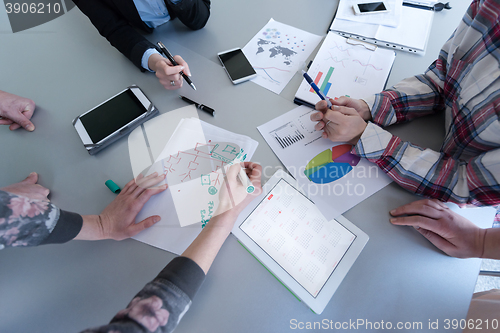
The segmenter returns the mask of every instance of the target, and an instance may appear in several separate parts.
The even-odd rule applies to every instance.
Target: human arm
[[[66,242],[72,239],[96,240],[109,238],[118,240],[130,237],[160,220],[158,216],[153,216],[137,224],[134,223],[135,217],[145,203],[152,195],[161,192],[165,188],[150,189],[146,190],[132,189],[136,181],[129,182],[123,190],[124,194],[119,196],[99,215],[87,215],[82,217],[78,214],[61,210],[50,202],[47,197],[50,191],[37,183],[39,176],[35,173],[31,173],[26,179],[21,182],[0,189],[0,248],[9,247],[33,246]],[[159,181],[159,179],[148,179],[148,181]]]
[[[468,160],[461,159],[450,155],[444,152],[438,152],[405,142],[390,133],[369,122],[358,143],[354,146],[353,153],[374,163],[384,172],[401,186],[409,191],[426,197],[438,199],[442,201],[450,201],[460,204],[489,205],[496,205],[500,203],[500,193],[499,189],[500,171],[498,163],[500,152],[499,148],[488,150],[473,157]],[[498,119],[490,123],[490,130],[485,128],[485,132],[494,131],[499,125]],[[493,147],[498,146],[498,142],[482,142]]]
[[[443,81],[439,78],[445,76],[446,60],[440,58],[433,63],[428,69],[425,74],[419,75],[405,79],[394,86],[380,93],[361,99],[356,99],[345,96],[330,100],[333,105],[348,107],[356,110],[365,121],[370,121],[383,127],[398,123],[409,121],[416,118],[425,116],[445,109],[445,99],[442,87]],[[316,105],[316,109],[324,108],[322,100]]]
[[[35,127],[30,120],[35,109],[35,103],[31,99],[20,97],[0,90],[0,125],[9,125],[9,130],[15,130],[22,127],[29,131],[34,131]]]
[[[500,101],[499,92],[488,94],[490,101],[475,105],[467,106],[470,117],[453,125],[456,129],[448,135],[442,151],[438,152],[420,147],[404,141],[378,126],[370,122],[364,127],[360,117],[351,111],[351,116],[339,117],[344,119],[343,125],[338,125],[338,132],[334,131],[336,122],[329,123],[323,136],[336,141],[348,141],[355,145],[352,152],[376,164],[390,177],[403,187],[414,193],[428,197],[462,204],[495,205],[500,203],[500,168],[497,162],[500,158],[500,138],[498,134],[500,130],[500,122],[498,116]],[[319,122],[315,129],[322,130],[335,111],[326,109],[326,103],[322,101],[315,106],[320,112],[311,115],[311,119]],[[452,155],[446,152],[468,151],[469,160]],[[342,105],[340,109],[351,110]],[[339,136],[346,140],[336,140]],[[359,140],[354,144],[360,133]]]
[[[145,71],[141,64],[143,54],[150,48],[155,48],[155,46],[139,33],[135,28],[140,28],[148,32],[153,31],[141,21],[134,4],[133,1],[123,1],[119,9],[112,1],[98,0],[73,0],[76,5],[89,19],[102,36],[106,38],[110,43],[114,47],[130,60],[136,66],[142,71]]]
[[[262,170],[261,166],[255,163],[245,162],[244,165],[249,178],[256,190],[251,194],[247,194],[246,190],[243,186],[237,179],[237,175],[241,165],[235,165],[228,169],[226,181],[220,190],[219,201],[219,205],[214,215],[207,224],[200,234],[182,255],[189,258],[198,263],[206,274],[213,261],[224,241],[232,230],[235,220],[241,212],[261,190],[261,176]]]
[[[147,40],[144,36],[139,33],[136,29],[140,29],[146,32],[153,31],[142,21],[132,0],[124,1],[88,0],[75,0],[74,2],[78,7],[90,20],[102,36],[106,38],[110,43],[129,59],[142,71],[146,70],[142,65],[142,58],[146,51],[150,49],[156,49],[155,45]],[[175,4],[171,1],[166,2],[171,18],[178,16],[183,23],[192,29],[198,29],[203,27],[206,23],[210,14],[210,1],[206,0],[181,0]]]
[[[203,282],[206,275],[218,252],[224,243],[232,228],[239,213],[254,197],[261,189],[261,183],[260,179],[262,170],[260,166],[254,163],[246,162],[244,165],[256,191],[252,194],[241,195],[245,190],[235,177],[239,170],[239,165],[232,166],[227,174],[227,180],[222,186],[229,186],[229,191],[221,189],[219,198],[223,206],[220,211],[225,212],[213,216],[190,246],[185,250],[181,256],[172,260],[153,281],[149,283],[137,294],[126,308],[118,313],[108,325],[87,330],[84,332],[107,332],[111,331],[122,332],[171,332],[175,329],[183,315],[189,308],[193,298]],[[232,204],[228,192],[234,193],[232,202],[240,202],[228,210],[224,210]]]
[[[444,204],[437,200],[424,199],[397,208],[389,212],[395,217],[390,219],[391,223],[398,225],[412,226],[433,244],[448,255],[460,258],[470,258],[475,257],[479,258],[500,259],[500,228],[494,228],[482,229],[460,215],[452,211]]]
[[[344,96],[337,99],[330,99],[333,111],[338,111],[349,117],[343,117],[328,110],[326,101],[321,101],[316,104],[316,108],[319,112],[311,115],[311,120],[320,122],[315,127],[317,131],[324,130],[323,138],[329,138],[333,141],[342,141],[349,142],[353,145],[357,143],[365,128],[356,116],[353,110],[365,121],[370,121],[381,126],[387,126],[397,123],[403,122],[444,110],[444,101],[443,92],[439,85],[444,83],[437,78],[445,74],[437,68],[443,68],[444,59],[439,59],[428,70],[426,74],[420,75],[405,79],[390,89],[363,99],[355,99]],[[334,123],[329,127],[325,125],[329,120]],[[441,66],[435,66],[439,62]]]

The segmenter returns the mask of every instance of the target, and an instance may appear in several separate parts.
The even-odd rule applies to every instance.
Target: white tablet
[[[314,203],[299,190],[296,181],[280,169],[265,185],[262,194],[253,201],[240,215],[232,231],[242,244],[264,265],[294,294],[303,301],[317,314],[321,314],[343,279],[369,239],[366,234],[342,216],[329,221],[324,217]]]

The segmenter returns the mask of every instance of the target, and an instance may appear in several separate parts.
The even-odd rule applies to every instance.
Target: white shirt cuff
[[[149,57],[154,54],[160,54],[156,49],[152,48],[149,49],[145,51],[143,55],[141,61],[141,65],[144,69],[148,71],[153,72],[149,67],[148,65]]]

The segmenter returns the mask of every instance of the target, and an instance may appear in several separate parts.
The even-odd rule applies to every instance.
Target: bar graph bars
[[[301,133],[293,122],[290,122],[274,130],[270,133],[276,140],[281,147],[284,148],[288,147],[305,138],[305,136]]]
[[[329,91],[332,84],[329,81],[331,77],[334,70],[334,67],[330,67],[320,87],[319,86],[321,92],[326,96],[327,96]],[[314,81],[316,85],[318,85],[320,80],[324,73],[320,71],[317,75]],[[311,87],[310,92],[315,93],[315,92]]]

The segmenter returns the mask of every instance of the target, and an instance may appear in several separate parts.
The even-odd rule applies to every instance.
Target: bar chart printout
[[[270,133],[276,140],[282,148],[288,147],[305,138],[305,136],[301,133],[293,122],[289,122],[284,125],[274,130]]]
[[[319,87],[321,92],[326,96],[327,96],[330,89],[333,83],[329,82],[334,70],[334,67],[330,67],[320,87],[319,84],[320,80],[323,75],[323,72],[319,71],[315,79],[314,80],[315,84]],[[315,93],[315,91],[311,88],[310,87],[310,92]]]

